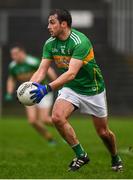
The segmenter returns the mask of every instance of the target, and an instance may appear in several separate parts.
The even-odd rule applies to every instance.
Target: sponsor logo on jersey
[[[96,91],[97,90],[96,87],[92,87],[92,91]]]
[[[61,46],[61,53],[64,54],[65,54],[65,45]]]
[[[58,51],[58,49],[54,48],[52,48],[52,53],[57,53]]]
[[[70,55],[71,54],[71,50],[69,48],[67,51],[68,55]]]

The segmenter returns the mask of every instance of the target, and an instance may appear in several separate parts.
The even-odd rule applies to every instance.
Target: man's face
[[[49,16],[48,23],[48,28],[49,32],[52,37],[58,37],[63,31],[63,27],[62,23],[60,23],[58,19],[56,14],[54,15]]]
[[[24,61],[25,59],[25,52],[17,47],[16,47],[12,49],[11,48],[10,54],[12,59],[18,63],[20,63]]]

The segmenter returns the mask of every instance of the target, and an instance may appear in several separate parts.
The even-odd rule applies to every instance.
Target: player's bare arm
[[[50,67],[51,61],[46,59],[42,59],[42,60],[38,69],[33,75],[30,80],[30,81],[39,83],[45,78],[49,67]]]
[[[7,93],[9,94],[13,94],[16,84],[16,83],[15,79],[11,76],[9,76],[7,82]]]
[[[67,82],[73,80],[82,66],[83,66],[83,62],[80,60],[72,58],[70,61],[69,66],[69,67],[68,71],[67,71],[60,76],[54,81],[47,85],[43,85],[36,83],[39,82],[40,82],[41,78],[42,80],[45,74],[46,74],[46,70],[49,70],[47,69],[44,71],[42,68],[45,63],[44,61],[44,63],[40,68],[35,74],[35,77],[33,74],[33,78],[31,80],[33,83],[37,88],[37,90],[34,90],[29,93],[33,94],[30,99],[33,99],[34,102],[39,103],[44,96],[53,90],[57,89],[62,86]],[[39,73],[41,74],[39,78],[39,76],[38,72]],[[50,65],[48,62],[47,67],[48,69],[48,64]]]
[[[69,81],[73,80],[82,66],[83,66],[83,62],[80,60],[78,60],[73,58],[70,60],[69,67],[68,71],[67,71],[61,75],[54,81],[49,84],[52,89],[53,90],[57,89],[62,86]]]
[[[49,77],[53,82],[56,78],[57,80],[57,75],[55,71],[52,67],[49,67],[49,68],[47,73]]]
[[[16,84],[16,80],[11,76],[9,76],[7,80],[6,89],[5,100],[8,101],[12,101],[13,99],[13,94]]]

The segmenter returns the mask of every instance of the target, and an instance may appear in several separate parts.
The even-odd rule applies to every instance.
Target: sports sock
[[[77,157],[80,157],[85,155],[85,152],[82,146],[80,145],[82,144],[75,144],[77,145],[73,145],[72,148],[74,151]]]
[[[52,139],[49,139],[48,142],[50,145],[56,145],[57,144],[56,140]]]
[[[112,157],[112,162],[115,162],[113,163],[121,161],[121,159],[119,155],[118,154],[110,156]]]

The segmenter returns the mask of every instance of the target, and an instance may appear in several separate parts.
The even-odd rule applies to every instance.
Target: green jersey
[[[100,70],[97,64],[96,63],[94,56],[93,48],[91,43],[89,39],[82,33],[72,28],[70,36],[64,41],[52,37],[47,40],[43,48],[43,58],[45,59],[54,60],[58,68],[60,69],[61,73],[63,73],[67,71],[69,67],[69,63],[72,57],[73,58],[74,58],[76,64],[77,59],[83,61],[83,65],[76,76],[75,79],[68,82],[64,85],[64,87],[68,87],[80,94],[87,95],[94,95],[99,93],[103,91],[105,87],[104,85],[104,81]]]
[[[9,65],[9,72],[10,76],[11,76],[17,80],[20,81],[29,81],[34,72],[38,69],[40,62],[41,61],[37,58],[29,55],[27,55],[25,59],[22,63],[18,63],[14,61],[12,61]]]

